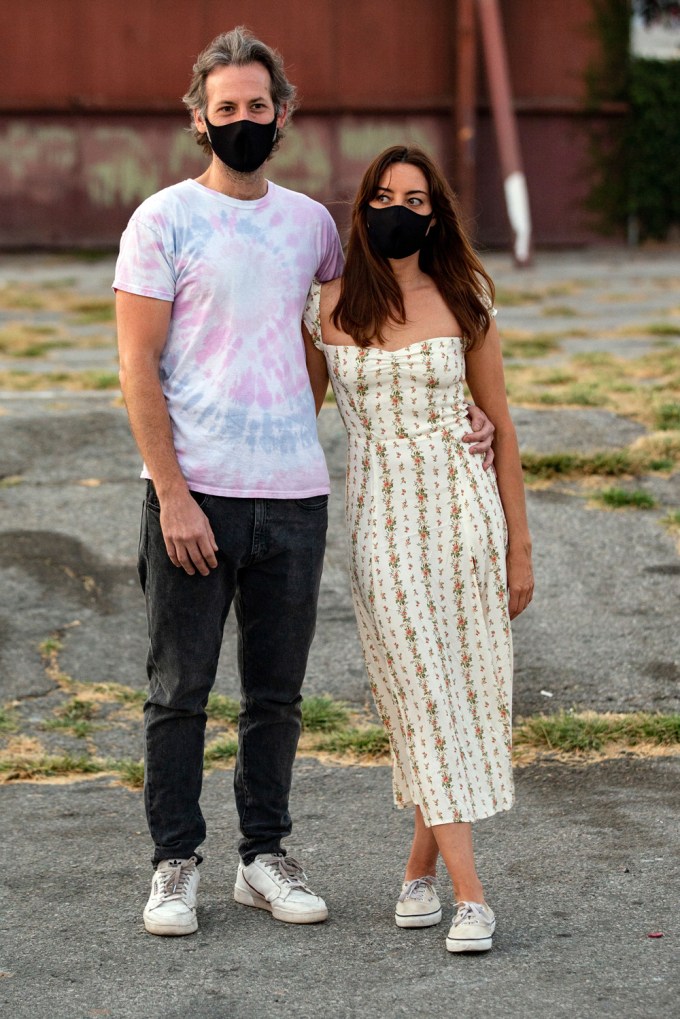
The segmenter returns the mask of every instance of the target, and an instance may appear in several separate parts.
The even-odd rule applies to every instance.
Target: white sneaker
[[[188,859],[179,859],[165,860],[159,863],[153,877],[151,893],[143,914],[145,928],[150,933],[157,935],[179,936],[195,932],[198,928],[196,912],[197,900],[197,890],[200,879],[195,856]]]
[[[435,879],[432,875],[404,882],[395,910],[395,923],[402,928],[417,928],[433,926],[439,923],[442,917],[442,909],[434,885]]]
[[[307,884],[307,878],[299,863],[291,857],[277,854],[259,854],[251,864],[245,866],[240,861],[233,895],[237,902],[270,911],[274,918],[285,922],[303,924],[320,922],[328,918],[328,910],[323,899],[311,891]]]
[[[493,911],[485,904],[470,902],[459,902],[446,941],[446,948],[450,952],[488,951],[492,946],[492,936],[495,930],[495,917]]]

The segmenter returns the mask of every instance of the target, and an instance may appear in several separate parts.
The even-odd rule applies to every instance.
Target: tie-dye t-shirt
[[[342,252],[335,224],[325,207],[305,196],[268,182],[267,195],[255,201],[237,200],[207,188],[191,179],[152,195],[134,213],[122,237],[113,287],[130,293],[173,302],[169,333],[160,361],[160,379],[168,407],[179,465],[191,490],[229,497],[302,498],[329,492],[329,477],[317,434],[314,402],[307,374],[301,322],[312,277],[329,280],[342,271]],[[141,476],[150,477],[145,466]]]

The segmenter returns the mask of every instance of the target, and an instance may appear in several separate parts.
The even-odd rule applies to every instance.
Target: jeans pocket
[[[152,480],[147,480],[147,487],[145,503],[147,509],[150,509],[158,513],[160,512],[160,506],[157,494],[154,486]]]
[[[205,506],[210,497],[208,493],[197,492],[190,489],[190,494],[199,507],[202,508]]]
[[[295,504],[301,508],[310,511],[324,510],[328,504],[328,494],[325,495],[316,495],[301,499],[295,500]]]

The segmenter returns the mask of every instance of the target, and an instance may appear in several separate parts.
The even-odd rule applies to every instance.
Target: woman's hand
[[[488,470],[492,465],[494,458],[494,453],[492,446],[495,429],[494,425],[480,408],[473,404],[468,404],[468,413],[472,431],[463,436],[463,442],[471,443],[470,452],[478,454],[484,454],[483,469]]]
[[[514,619],[527,607],[533,598],[534,584],[534,578],[530,551],[523,547],[517,549],[510,547],[508,551],[506,560],[510,618]]]

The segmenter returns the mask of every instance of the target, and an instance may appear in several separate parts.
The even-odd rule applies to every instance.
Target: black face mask
[[[204,118],[211,147],[220,160],[233,170],[240,173],[252,173],[264,163],[271,152],[277,136],[276,117],[268,124],[261,124],[246,119],[216,127]]]
[[[386,208],[378,208],[371,206],[366,207],[366,221],[369,239],[374,250],[385,259],[400,259],[408,257],[421,249],[425,241],[428,228],[434,214],[421,215],[406,207],[399,205]]]

